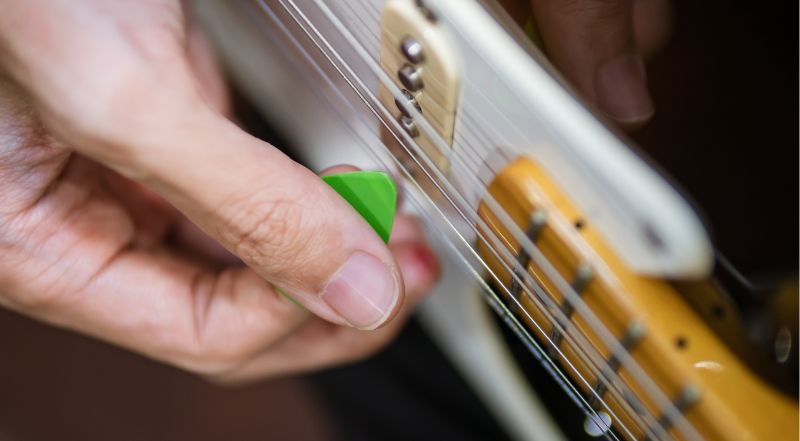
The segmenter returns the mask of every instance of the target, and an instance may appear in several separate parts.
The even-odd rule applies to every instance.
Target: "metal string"
[[[374,100],[374,97],[373,98]],[[548,298],[548,300],[549,300],[549,299]]]
[[[576,371],[576,374],[580,375],[580,373]],[[587,382],[587,384],[588,384],[588,383]]]
[[[410,113],[413,113],[415,109],[410,109]],[[396,95],[398,94],[397,91],[392,91]],[[554,324],[557,325],[558,324],[557,321],[554,321]],[[411,141],[412,143],[414,142],[409,139],[409,140],[406,140],[406,141]],[[536,253],[531,253],[532,256],[532,258],[534,254],[536,254]],[[318,35],[318,38],[321,38],[321,35]],[[623,403],[626,401],[622,400],[621,403]],[[293,4],[294,7],[297,8],[296,5]],[[523,286],[525,286],[527,288],[526,284],[523,284]],[[568,296],[565,296],[565,300]],[[564,291],[568,291],[568,290],[564,290]],[[549,299],[549,297],[545,297]],[[567,283],[564,281],[565,284]],[[544,267],[545,265],[542,265]],[[578,373],[578,375],[581,375]],[[489,230],[487,230],[488,232]],[[526,270],[526,272],[528,271]],[[578,309],[577,307],[576,309]],[[569,335],[569,333],[567,333]],[[502,262],[502,259],[501,259]],[[424,125],[424,123],[423,124]],[[454,205],[456,205],[454,204]],[[527,289],[526,290],[527,291]],[[374,98],[374,97],[373,97]]]
[[[547,298],[545,299],[549,300],[551,299]],[[394,92],[397,93],[397,91]],[[373,99],[375,99],[374,96]],[[540,295],[542,294],[541,292]],[[298,12],[299,12],[299,11],[298,10]],[[362,96],[362,98],[363,98],[363,97]],[[455,205],[455,204],[454,203],[454,205]],[[463,216],[463,213],[462,214]],[[495,243],[495,245],[496,245],[496,244]],[[601,376],[601,378],[602,378],[602,377]]]

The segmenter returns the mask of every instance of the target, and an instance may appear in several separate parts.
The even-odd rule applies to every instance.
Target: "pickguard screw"
[[[403,89],[402,92],[405,99],[405,102],[410,104],[414,106],[418,112],[422,112],[421,106],[419,104],[416,100],[414,96],[407,90]],[[405,107],[404,107],[399,99],[395,99],[395,103],[397,107],[404,116],[411,118],[411,115],[407,112]]]
[[[401,126],[406,132],[410,137],[414,138],[420,135],[417,127],[413,119],[404,115],[400,115],[398,121]]]
[[[398,76],[400,81],[406,89],[412,92],[417,92],[423,88],[423,84],[421,72],[417,68],[410,64],[405,64],[398,70]]]
[[[427,7],[423,1],[424,0],[416,0],[416,4],[418,8],[421,12],[428,20],[432,22],[436,22],[437,18],[433,12]]]
[[[422,46],[416,39],[406,36],[401,42],[401,50],[406,59],[410,62],[414,64],[418,64],[424,61],[424,54]]]

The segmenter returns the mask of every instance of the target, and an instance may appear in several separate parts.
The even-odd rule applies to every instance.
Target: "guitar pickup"
[[[444,152],[420,129],[414,117],[403,105],[402,101],[416,109],[434,129],[436,133],[448,146],[452,145],[453,139],[460,77],[456,55],[441,26],[437,24],[434,16],[426,8],[411,0],[391,0],[385,3],[381,21],[380,64],[385,73],[394,80],[395,84],[402,92],[401,97],[395,97],[385,85],[381,84],[379,94],[381,100],[406,133],[413,138],[422,150],[438,168],[445,172],[449,170],[449,150]]]

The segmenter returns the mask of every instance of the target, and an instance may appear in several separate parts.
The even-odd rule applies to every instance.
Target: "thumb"
[[[391,252],[369,225],[336,193],[315,174],[296,163],[272,146],[250,136],[228,121],[213,113],[207,113],[185,131],[177,130],[174,137],[166,138],[163,147],[148,146],[144,148],[129,146],[135,161],[124,164],[120,169],[131,171],[182,211],[185,215],[278,288],[323,318],[363,329],[375,329],[393,316],[402,300],[402,281]]]
[[[531,0],[533,13],[549,57],[558,68],[579,90],[583,95],[616,121],[627,127],[635,127],[647,121],[654,112],[653,104],[647,88],[647,83],[643,60],[636,50],[633,16],[633,5],[631,0]]]
[[[245,133],[235,125],[209,109],[194,109],[191,117],[175,118],[172,129],[137,139],[147,139],[146,143],[117,139],[107,144],[115,150],[115,155],[102,154],[93,156],[131,178],[141,181],[165,198],[208,234],[282,291],[318,315],[331,321],[363,329],[372,329],[380,326],[393,316],[402,302],[402,283],[398,268],[388,247],[352,207],[315,174],[293,161],[274,147]],[[87,154],[105,150],[93,142],[93,147],[86,150]]]
[[[387,246],[350,205],[312,172],[294,162],[272,146],[249,135],[218,113],[199,88],[184,46],[181,14],[145,3],[127,4],[81,3],[81,8],[65,1],[43,4],[22,2],[0,17],[0,48],[10,55],[0,58],[8,73],[29,91],[45,125],[82,154],[150,187],[184,213],[188,218],[265,278],[322,318],[364,329],[376,328],[391,318],[402,302],[403,288],[399,270]],[[18,19],[34,20],[34,26],[17,26]],[[48,29],[48,33],[36,34],[34,29]]]

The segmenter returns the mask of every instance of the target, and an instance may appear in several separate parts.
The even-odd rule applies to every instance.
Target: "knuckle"
[[[223,328],[225,332],[219,332],[218,324],[209,310],[210,304],[214,298],[229,295],[232,288],[234,279],[229,271],[219,275],[204,273],[198,273],[192,282],[190,295],[193,301],[191,319],[188,325],[184,327],[185,331],[180,340],[189,343],[176,345],[182,353],[177,357],[190,366],[190,370],[203,374],[209,375],[233,369],[241,364],[257,350],[248,343],[249,339],[240,337],[236,338],[236,326],[227,326]]]
[[[192,114],[186,109],[197,108],[202,101],[199,94],[186,81],[187,71],[173,62],[162,62],[182,55],[182,49],[177,38],[164,26],[125,29],[123,39],[128,47],[119,48],[101,44],[95,46],[73,48],[67,53],[56,54],[61,68],[54,74],[36,75],[34,88],[44,121],[59,137],[83,152],[88,152],[115,163],[128,163],[138,159],[132,149],[131,133],[137,133],[136,143],[142,144],[148,141],[148,136],[161,137],[182,118]],[[85,53],[98,53],[105,56],[87,57]]]
[[[298,213],[297,201],[285,199],[276,199],[252,204],[248,204],[235,211],[237,212],[231,223],[233,235],[234,253],[247,261],[262,265],[274,255],[276,250],[282,250],[288,255],[292,255],[290,248],[296,246],[297,228],[290,219],[296,218]]]
[[[310,201],[315,200],[313,196],[284,195],[280,196],[260,201],[250,198],[236,205],[232,212],[236,213],[226,223],[227,236],[226,241],[230,244],[234,253],[248,263],[270,271],[277,271],[283,268],[295,268],[316,257],[320,241],[313,239],[321,237],[322,224],[316,217],[305,215],[312,209]]]

